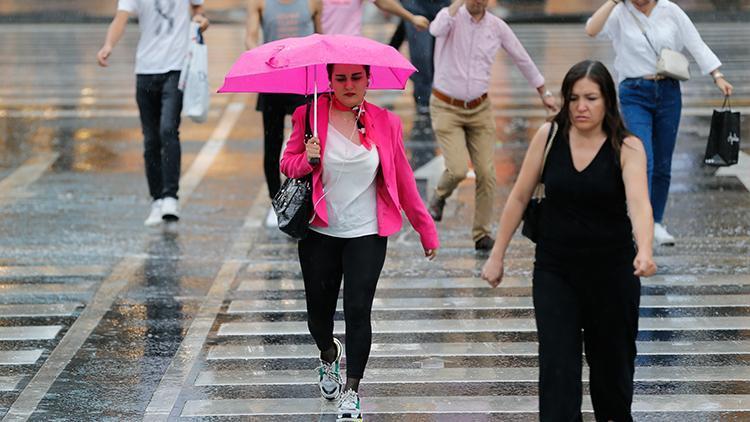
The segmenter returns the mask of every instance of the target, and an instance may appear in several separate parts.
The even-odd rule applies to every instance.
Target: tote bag
[[[199,29],[199,25],[195,23],[191,23],[190,38],[189,48],[185,66],[180,75],[179,87],[183,92],[183,114],[195,122],[201,123],[207,120],[210,103],[209,87],[208,82],[208,68],[207,47],[201,34]]]
[[[711,166],[729,166],[737,163],[740,147],[741,134],[740,133],[740,112],[732,112],[729,97],[725,97],[722,109],[713,111],[709,135],[704,158],[704,164]]]

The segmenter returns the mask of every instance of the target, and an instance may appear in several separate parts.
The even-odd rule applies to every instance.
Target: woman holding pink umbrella
[[[305,105],[297,109],[293,116],[293,130],[281,162],[281,171],[288,177],[298,178],[312,173],[314,214],[307,237],[299,242],[299,256],[305,287],[309,329],[320,351],[319,385],[322,396],[330,400],[338,398],[338,419],[361,419],[361,410],[358,389],[368,358],[372,342],[371,311],[376,287],[386,254],[387,237],[399,231],[402,225],[401,209],[419,235],[425,256],[430,260],[435,257],[439,244],[436,228],[421,199],[404,150],[400,118],[388,111],[364,100],[370,79],[370,66],[349,64],[329,64],[327,68],[331,94],[322,95],[317,102],[317,124],[320,134],[304,143]],[[342,277],[344,281],[344,314],[346,327],[347,377],[345,385],[341,379],[339,367],[343,345],[333,336],[334,318]]]

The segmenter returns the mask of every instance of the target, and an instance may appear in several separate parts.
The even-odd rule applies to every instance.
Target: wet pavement
[[[261,225],[269,206],[262,175],[260,118],[251,95],[213,95],[208,123],[183,122],[182,222],[153,231],[142,226],[148,207],[132,69],[137,30],[132,26],[113,55],[110,69],[99,69],[93,60],[106,25],[0,25],[3,84],[0,90],[0,401],[3,420],[332,420],[332,407],[320,401],[314,381],[315,351],[305,326],[304,297],[294,242]],[[436,262],[425,262],[415,233],[409,228],[392,237],[373,312],[375,344],[361,392],[367,420],[534,420],[536,416],[536,335],[530,298],[533,245],[518,235],[508,251],[507,278],[498,289],[490,289],[477,277],[485,256],[474,253],[469,224],[473,210],[473,183],[469,179],[449,201],[439,230],[443,246]],[[679,237],[677,247],[656,249],[659,274],[643,281],[635,407],[637,420],[741,420],[750,418],[750,196],[746,174],[718,176],[700,164],[711,111],[722,100],[708,77],[697,77],[684,86],[684,109],[665,224]],[[528,139],[545,117],[535,94],[505,56],[495,64],[491,95],[498,131],[496,155],[498,213],[516,176]],[[588,56],[612,63],[609,45],[587,39],[579,25],[518,25],[513,27],[555,89],[569,65]],[[750,89],[748,28],[740,24],[701,24],[699,30],[725,64],[722,69],[738,91],[732,105],[747,115]],[[236,25],[214,25],[208,34],[211,84],[214,88],[241,51],[243,28]],[[424,193],[428,192],[440,163],[430,142],[411,138],[406,141]],[[371,93],[370,99],[402,115],[406,137],[414,131],[413,107],[410,92]],[[392,27],[367,26],[367,34],[386,40]],[[342,315],[337,313],[337,333],[343,330]],[[585,399],[586,419],[591,419],[591,405]]]

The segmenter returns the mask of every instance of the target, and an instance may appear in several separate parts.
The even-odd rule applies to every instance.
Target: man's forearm
[[[394,0],[375,0],[375,5],[382,10],[387,12],[392,13],[408,21],[413,21],[414,15],[403,7],[398,1]]]

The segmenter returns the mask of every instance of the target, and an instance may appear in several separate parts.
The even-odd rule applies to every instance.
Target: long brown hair
[[[562,99],[562,106],[559,112],[553,119],[557,124],[561,135],[567,138],[571,126],[570,113],[570,100],[574,84],[581,79],[587,78],[598,85],[605,102],[605,115],[602,125],[602,129],[608,137],[618,158],[624,139],[632,134],[626,128],[618,107],[617,94],[612,76],[606,67],[600,61],[586,60],[573,65],[563,79],[561,91]]]

